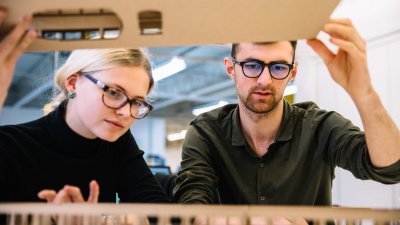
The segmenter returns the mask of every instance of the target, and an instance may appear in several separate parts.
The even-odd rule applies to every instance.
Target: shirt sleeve
[[[211,149],[213,149],[212,144],[203,131],[197,126],[192,124],[189,128],[186,134],[182,149],[182,154],[181,169],[179,173],[174,191],[175,200],[180,203],[191,204],[209,204],[213,202],[216,185],[218,178],[216,174],[215,167],[213,164],[214,161],[212,157]]]
[[[316,122],[320,122],[319,130],[316,132],[319,136],[321,141],[325,143],[328,150],[330,163],[334,166],[338,166],[351,172],[356,178],[364,180],[372,180],[386,184],[400,183],[400,161],[397,162],[385,168],[376,168],[373,166],[369,156],[365,133],[362,131],[349,120],[334,112],[326,112],[323,116],[317,117]]]
[[[124,153],[119,156],[120,167],[119,165],[119,183],[118,194],[121,202],[156,203],[169,203],[170,199],[162,189],[151,172],[143,157],[143,151],[139,150],[138,146],[129,130],[122,138],[122,143],[119,150]]]

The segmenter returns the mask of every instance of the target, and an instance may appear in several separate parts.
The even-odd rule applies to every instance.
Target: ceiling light
[[[182,140],[184,139],[187,132],[187,130],[182,130],[178,133],[174,133],[170,134],[167,136],[167,140],[172,142],[173,141]]]
[[[186,64],[184,60],[180,58],[176,57],[174,57],[170,62],[153,70],[153,75],[155,82],[156,82],[170,76],[179,72],[185,69],[186,69]]]
[[[192,111],[193,115],[197,116],[201,114],[202,113],[207,112],[212,110],[223,106],[228,104],[228,102],[224,101],[220,101],[216,104],[202,106],[198,108],[196,108]]]

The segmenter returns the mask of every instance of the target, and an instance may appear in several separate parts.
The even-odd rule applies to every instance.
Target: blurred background
[[[200,113],[222,105],[237,102],[236,93],[233,81],[226,76],[224,69],[223,58],[230,55],[230,44],[218,45],[189,46],[154,48],[147,49],[153,63],[155,79],[157,80],[156,89],[151,95],[153,110],[149,117],[137,121],[131,129],[141,149],[145,151],[145,156],[149,165],[160,166],[157,171],[161,173],[175,173],[179,167],[182,141],[191,120]],[[400,75],[398,67],[400,56],[400,0],[342,0],[331,17],[336,18],[350,18],[366,41],[368,46],[368,61],[373,83],[387,110],[399,127],[400,125]],[[53,77],[55,69],[62,65],[70,53],[62,51],[58,52],[25,53],[18,63],[13,82],[4,109],[0,116],[0,124],[13,124],[28,121],[42,116],[42,107],[51,97]],[[299,63],[299,71],[295,82],[291,83],[286,91],[286,97],[290,102],[314,101],[322,108],[336,111],[353,121],[357,125],[362,127],[361,120],[353,103],[347,94],[332,80],[321,59],[306,45],[304,40],[300,40],[296,54],[296,59]],[[400,185],[384,185],[371,181],[359,181],[346,171],[337,168],[333,191],[334,204],[344,206],[382,208],[400,208]],[[327,40],[325,34],[319,34],[320,39]]]

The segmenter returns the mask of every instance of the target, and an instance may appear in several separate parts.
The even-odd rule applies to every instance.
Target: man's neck
[[[276,107],[269,112],[265,114],[257,114],[248,110],[243,104],[239,104],[240,120],[243,133],[246,140],[249,144],[253,151],[260,157],[261,157],[267,153],[269,145],[273,143],[278,131],[282,120],[283,114],[283,100],[281,100]]]

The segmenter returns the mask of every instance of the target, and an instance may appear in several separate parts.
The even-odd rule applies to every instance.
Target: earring
[[[76,93],[72,91],[69,91],[67,95],[68,98],[70,99],[74,99],[76,97]]]

